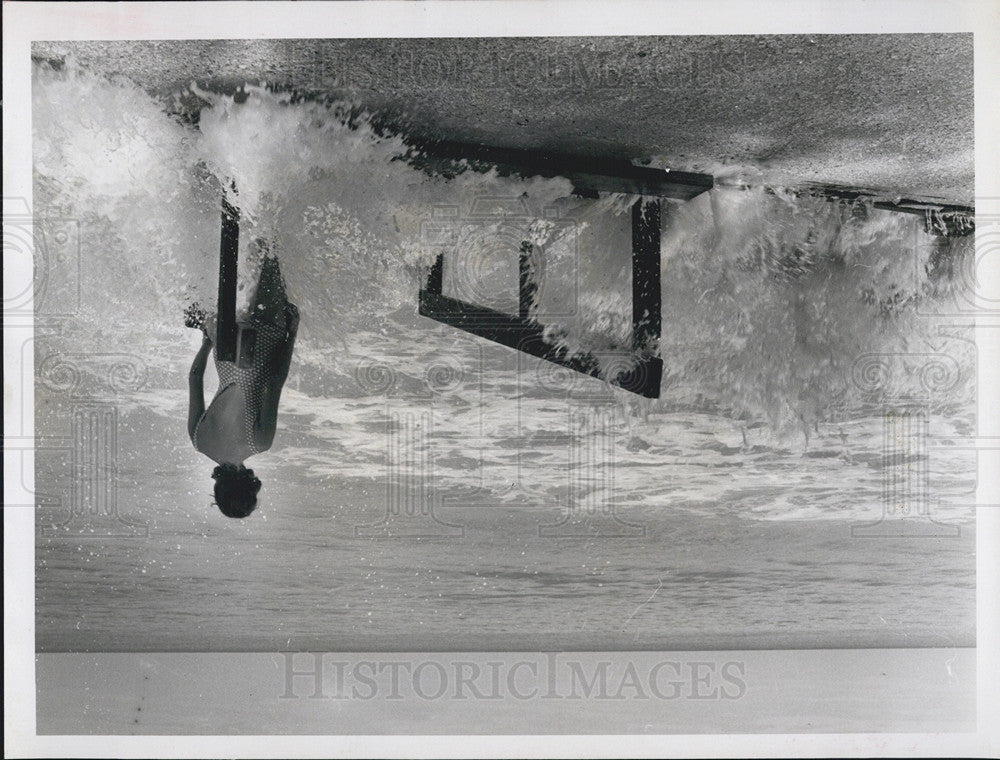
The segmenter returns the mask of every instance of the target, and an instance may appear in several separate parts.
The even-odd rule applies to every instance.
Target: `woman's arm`
[[[206,334],[203,340],[202,345],[195,357],[189,373],[189,404],[188,427],[189,437],[193,438],[198,423],[205,411],[203,385],[203,377],[207,364],[208,356],[212,346],[212,342]]]

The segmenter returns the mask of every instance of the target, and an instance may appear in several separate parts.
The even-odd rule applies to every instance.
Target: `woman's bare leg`
[[[264,253],[261,269],[256,289],[250,302],[250,321],[271,324],[284,331],[286,324],[285,307],[287,303],[287,297],[278,259],[269,250],[265,241],[258,240],[254,242]]]

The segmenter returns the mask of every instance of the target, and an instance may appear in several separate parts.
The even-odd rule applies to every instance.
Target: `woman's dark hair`
[[[224,515],[231,518],[244,518],[253,512],[257,503],[257,494],[261,486],[261,482],[255,475],[253,471],[241,465],[224,464],[216,467],[211,475],[215,481],[214,492],[216,504]]]

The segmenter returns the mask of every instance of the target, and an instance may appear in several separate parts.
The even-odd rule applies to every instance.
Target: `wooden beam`
[[[878,200],[885,194],[875,190],[837,186],[809,185],[801,189],[791,189],[798,194],[810,194],[834,201],[857,202],[855,201],[868,202],[876,209],[924,216],[930,211],[945,215],[953,215],[967,218],[968,224],[964,227],[970,231],[974,229],[974,221],[975,209],[973,205],[953,204],[932,200],[923,200],[901,197],[894,200]],[[767,191],[773,193],[777,191],[773,188],[767,187]]]
[[[419,313],[437,321],[500,344],[593,377],[604,379],[628,391],[650,398],[658,398],[662,373],[662,360],[657,357],[634,357],[634,367],[621,371],[615,377],[602,378],[599,361],[590,354],[568,355],[567,351],[543,340],[544,326],[532,321],[461,301],[421,288],[419,295]]]
[[[519,316],[521,320],[529,320],[530,311],[537,289],[535,278],[534,263],[532,259],[533,253],[533,245],[528,241],[522,241],[519,256]]]
[[[657,348],[661,332],[660,240],[661,222],[661,203],[656,199],[650,201],[640,198],[632,206],[632,297],[633,351],[641,353]]]
[[[562,153],[543,149],[533,150],[505,148],[452,141],[419,141],[413,143],[406,160],[418,167],[456,175],[459,170],[453,165],[464,161],[474,170],[485,172],[495,168],[501,176],[541,177],[563,177],[571,181],[578,193],[589,195],[600,192],[611,192],[689,200],[712,188],[714,181],[711,175],[635,166],[627,160]]]
[[[434,263],[429,271],[426,286],[427,291],[440,295],[443,291],[443,254],[439,253],[435,259]]]

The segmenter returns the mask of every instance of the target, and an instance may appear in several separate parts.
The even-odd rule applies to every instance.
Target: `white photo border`
[[[975,36],[976,193],[978,214],[1000,213],[1000,104],[995,83],[1000,81],[1000,5],[986,1],[887,0],[877,3],[863,0],[744,3],[739,0],[686,0],[657,4],[634,0],[599,2],[548,1],[372,2],[4,3],[3,48],[3,144],[5,216],[8,198],[31,198],[31,146],[30,45],[33,40],[317,38],[322,37],[602,36],[617,35],[972,32]],[[997,625],[999,516],[996,509],[977,511],[977,680],[978,730],[969,734],[902,734],[591,736],[175,736],[167,743],[157,736],[39,736],[35,735],[34,510],[10,508],[4,510],[5,664],[5,747],[7,756],[144,757],[166,752],[175,757],[220,756],[522,756],[773,756],[996,755],[1000,750],[1000,735],[994,715],[1000,702],[1000,639]],[[980,436],[1000,436],[1000,324],[982,323],[977,336],[980,360]],[[15,400],[25,409],[33,409],[33,388],[18,379],[33,377],[33,367],[23,365],[19,346],[4,340],[5,409]],[[1000,451],[981,451],[978,503],[1000,504]],[[5,504],[29,503],[9,452],[11,443],[5,434]],[[4,260],[4,277],[24,278],[14,262]],[[996,299],[1000,283],[978,283],[981,290]],[[5,414],[5,433],[10,430],[10,414]]]

